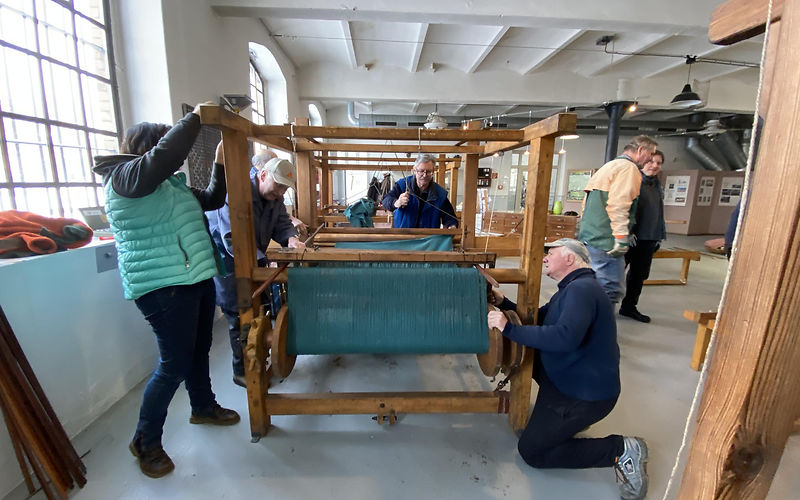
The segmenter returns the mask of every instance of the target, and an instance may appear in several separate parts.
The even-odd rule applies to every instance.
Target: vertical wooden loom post
[[[462,248],[468,251],[475,251],[475,246],[477,195],[477,185],[479,154],[469,153],[466,157],[464,183],[464,191],[461,222],[462,226]],[[482,125],[481,121],[473,120],[468,123],[467,130],[479,130]],[[478,141],[469,141],[466,145],[478,145]]]
[[[526,277],[526,282],[518,287],[517,311],[524,324],[535,324],[538,306],[543,254],[544,234],[546,226],[543,222],[536,225],[535,221],[545,221],[547,216],[547,208],[552,167],[552,154],[555,141],[553,137],[537,138],[530,144],[523,237],[521,241],[521,268]],[[523,362],[512,376],[512,390],[509,417],[512,428],[517,430],[524,428],[528,419],[532,383],[531,378],[533,367],[533,350],[526,347]]]
[[[458,185],[459,173],[461,162],[461,158],[455,158],[452,164],[450,181],[449,198],[453,206],[456,207],[457,205]]]
[[[678,499],[753,499],[766,497],[787,440],[800,409],[800,344],[796,340],[800,325],[800,166],[800,142],[795,139],[800,122],[800,68],[795,62],[800,44],[800,0],[785,0],[780,25],[776,50],[769,50],[771,71],[765,71],[765,77],[771,76],[770,97],[757,161],[752,176],[749,198],[732,263],[727,291],[716,324],[718,333],[715,350],[709,354],[709,372]],[[751,7],[756,3],[728,2],[743,7]],[[766,2],[760,2],[764,12],[762,20],[766,18]]]
[[[320,211],[318,215],[326,214],[325,207],[332,204],[331,181],[331,172],[328,167],[328,151],[323,151],[321,155],[320,166],[321,173],[320,178],[320,191],[319,195],[320,199]],[[314,227],[319,223],[315,222]]]
[[[256,287],[252,279],[252,271],[257,265],[252,205],[251,187],[248,173],[250,166],[247,149],[247,136],[241,131],[231,129],[223,126],[222,130],[226,167],[226,178],[232,237],[238,243],[233,247],[240,325],[245,330],[257,316],[260,303],[259,298],[250,299]],[[270,419],[265,410],[262,399],[266,389],[265,357],[253,359],[252,353],[245,352],[244,358],[245,374],[249,404],[251,433],[254,437],[266,435]],[[242,242],[252,242],[247,245]]]
[[[446,163],[446,154],[440,153],[438,157],[439,161],[435,163],[436,171],[436,181],[440,186],[445,187],[445,180],[447,164]]]
[[[314,166],[312,160],[313,151],[297,151],[296,156],[297,182],[297,195],[298,205],[297,209],[298,217],[310,228],[316,227],[316,217],[317,195],[316,189],[317,177],[317,170]],[[307,125],[308,119],[298,118],[295,121],[295,125]]]

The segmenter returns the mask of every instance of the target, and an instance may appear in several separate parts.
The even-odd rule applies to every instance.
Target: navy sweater
[[[620,356],[617,341],[615,319],[612,304],[597,281],[591,269],[583,268],[571,272],[558,283],[558,289],[549,302],[539,309],[538,321],[540,326],[521,325],[517,326],[508,323],[502,333],[511,340],[539,350],[543,371],[556,388],[565,395],[579,400],[596,401],[617,398],[620,392],[619,365]],[[505,299],[500,309],[510,309],[516,305]]]

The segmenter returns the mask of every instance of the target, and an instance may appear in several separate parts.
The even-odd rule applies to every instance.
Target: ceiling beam
[[[470,67],[466,71],[466,73],[474,73],[475,71],[486,58],[496,45],[509,30],[511,26],[500,26],[495,34],[488,43],[481,51]]]
[[[629,46],[625,47],[624,52],[630,52],[631,54],[624,55],[618,54],[613,54],[611,62],[594,69],[584,75],[590,77],[595,76],[628,59],[637,53],[641,53],[666,40],[673,37],[671,34],[642,34],[644,39],[637,47]]]
[[[412,54],[410,62],[409,71],[413,73],[417,72],[420,58],[429,25],[426,23],[420,23],[416,42],[412,48]]]
[[[583,2],[581,10],[569,5],[555,5],[547,9],[547,15],[543,17],[541,9],[532,9],[530,0],[508,0],[501,2],[465,2],[461,0],[414,0],[387,2],[359,2],[358,8],[343,8],[324,0],[305,1],[300,7],[296,0],[272,0],[265,2],[234,0],[210,0],[210,6],[217,15],[225,17],[250,17],[296,19],[338,20],[376,22],[424,23],[437,24],[498,26],[505,25],[520,27],[548,29],[583,29],[610,32],[625,32],[630,31],[697,36],[708,36],[708,21],[717,2],[697,2],[693,0],[672,0],[673,8],[660,10],[658,15],[654,17],[651,9],[632,9],[624,2]],[[692,16],[685,15],[691,6]],[[270,6],[255,6],[266,3]]]
[[[576,39],[585,33],[587,31],[579,28],[574,30],[566,30],[565,36],[559,40],[553,40],[553,44],[556,48],[541,56],[535,57],[523,71],[519,72],[523,75],[528,75],[540,67],[545,63],[564,49]]]
[[[342,31],[348,58],[352,69],[356,69],[358,65],[352,36],[349,21],[343,20],[341,24]]]

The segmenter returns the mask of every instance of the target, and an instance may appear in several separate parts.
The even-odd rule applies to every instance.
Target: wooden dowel
[[[7,408],[3,398],[0,398],[0,409],[2,411],[6,425],[20,469],[22,473],[27,487],[30,494],[33,495],[36,490],[31,477],[26,460],[21,447],[22,446],[19,434],[13,421],[9,417]]]
[[[85,484],[82,474],[86,470],[79,458],[76,464],[71,458],[71,453],[77,457],[57,418],[51,418],[46,409],[45,405],[49,405],[46,396],[38,394],[33,386],[38,383],[32,369],[30,378],[23,372],[22,367],[27,361],[24,355],[14,356],[12,352],[13,348],[10,344],[15,343],[16,339],[5,321],[0,336],[0,361],[9,372],[9,379],[15,384],[14,389],[22,401],[27,403],[26,407],[29,412],[30,419],[26,424],[38,427],[38,433],[47,438],[44,442],[44,448],[50,453],[50,457],[59,465],[58,470],[67,487],[72,487],[72,477]]]
[[[63,477],[63,473],[53,459],[52,452],[48,448],[39,429],[34,429],[34,418],[21,402],[11,395],[15,393],[8,366],[4,363],[0,362],[0,394],[4,398],[11,418],[18,423],[18,428],[23,439],[30,447],[33,453],[29,455],[32,466],[36,461],[31,455],[39,459],[46,475],[50,479],[60,498],[67,498],[67,488]],[[44,489],[47,481],[42,479],[37,472],[37,474]]]
[[[82,475],[86,473],[86,468],[77,453],[72,446],[62,425],[37,379],[13,331],[1,306],[0,307],[0,325],[2,325],[7,329],[9,346],[21,369],[41,405],[57,431],[55,438],[67,449],[69,458],[81,475],[77,483],[81,486],[86,483]]]

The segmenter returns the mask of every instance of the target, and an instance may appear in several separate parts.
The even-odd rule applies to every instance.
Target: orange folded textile
[[[28,255],[47,254],[62,250],[84,246],[91,241],[93,234],[92,229],[82,222],[72,218],[51,218],[28,212],[10,210],[0,212],[0,258],[18,257]]]

